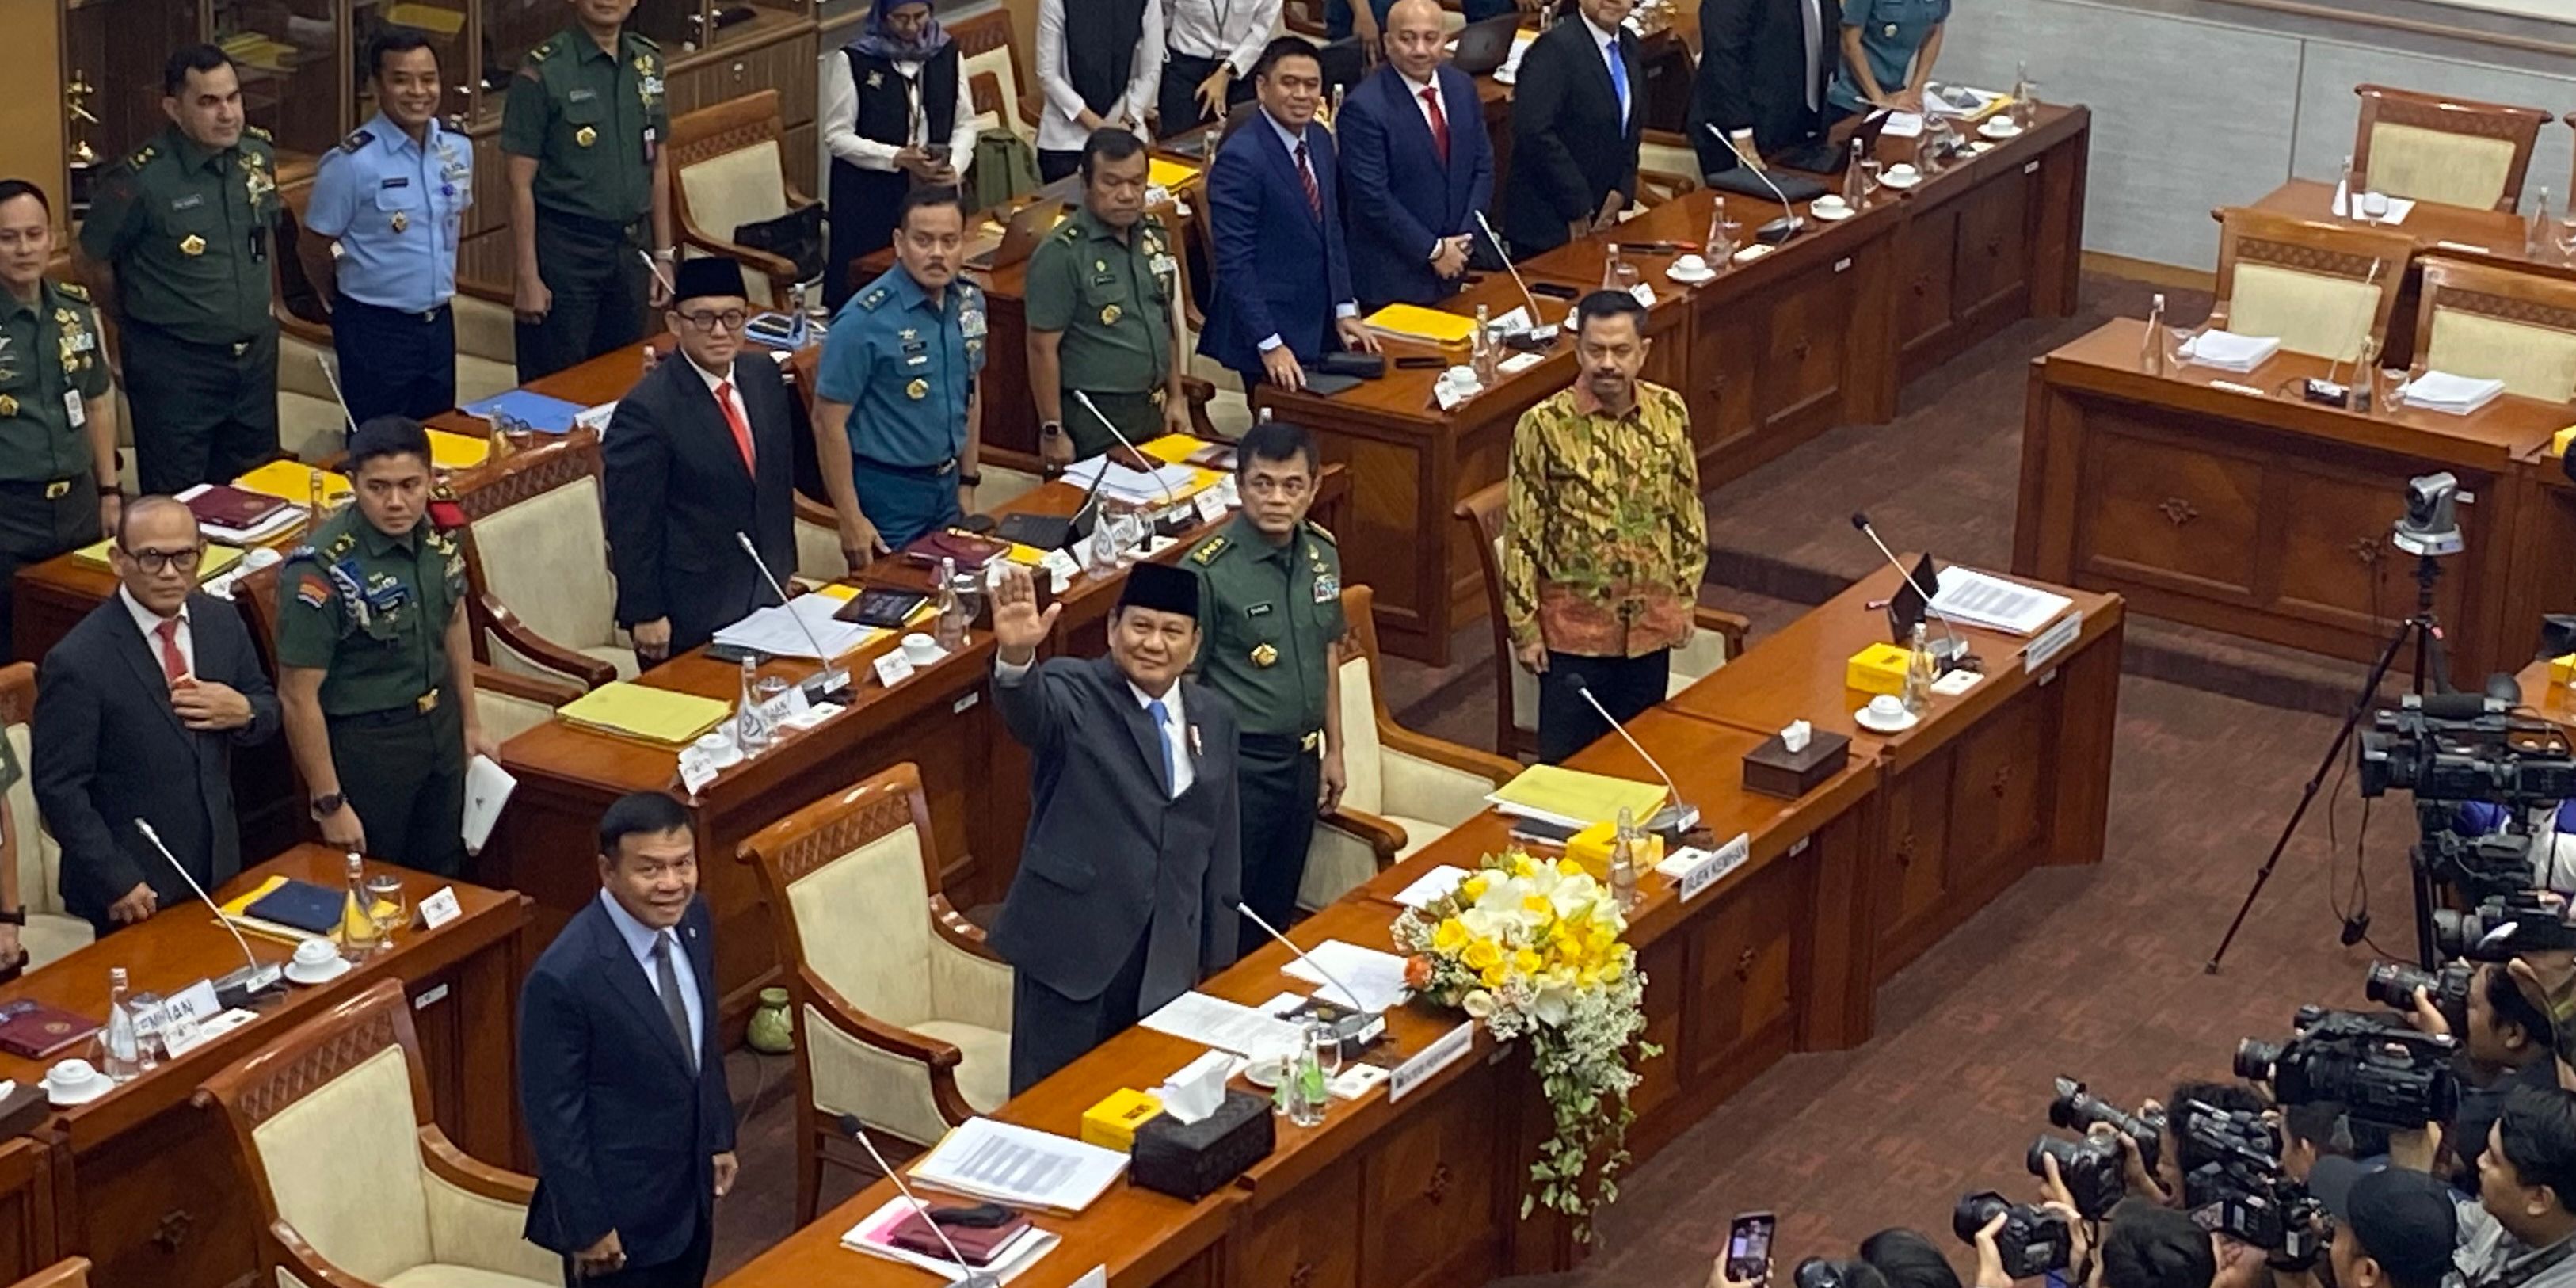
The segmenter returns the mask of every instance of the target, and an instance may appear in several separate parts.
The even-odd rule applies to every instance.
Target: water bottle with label
[[[2536,261],[2545,260],[2554,243],[2550,213],[2551,206],[2549,190],[2545,186],[2537,189],[2537,197],[2526,227],[2526,256]],[[2576,201],[2576,191],[2571,191],[2571,201]]]
[[[111,994],[107,1022],[101,1037],[104,1071],[116,1083],[132,1081],[140,1071],[140,1040],[130,999],[131,993],[126,968],[111,968]]]
[[[770,744],[773,732],[769,715],[757,693],[757,662],[752,656],[745,656],[741,662],[741,686],[735,729],[735,739],[738,749],[747,756],[764,749]]]
[[[364,859],[360,854],[352,852],[346,855],[346,885],[339,931],[343,958],[354,962],[361,961],[385,943],[384,934],[373,916],[373,900],[365,889]]]
[[[1298,1053],[1283,1077],[1283,1086],[1287,1088],[1287,1117],[1293,1125],[1314,1128],[1324,1123],[1329,1097],[1328,1076],[1323,1063],[1325,1050],[1329,1047],[1337,1065],[1339,1057],[1339,1041],[1330,1024],[1319,1018],[1308,1020]]]
[[[2164,322],[2166,303],[2163,293],[2156,293],[2152,298],[2151,309],[2144,328],[2140,361],[2141,370],[2149,374],[2162,375],[2166,373],[2166,330]]]
[[[1920,716],[1927,712],[1930,704],[1931,686],[1937,676],[1937,664],[1929,645],[1925,623],[1917,620],[1912,627],[1907,668],[1902,695],[1903,704],[1910,714]]]
[[[935,587],[937,610],[934,627],[934,637],[942,651],[954,653],[962,649],[966,640],[968,615],[957,589],[958,578],[954,557],[943,556],[939,565]]]
[[[1642,840],[1631,810],[1623,806],[1619,811],[1607,867],[1607,882],[1611,895],[1623,914],[1634,909],[1638,902],[1636,854]]]
[[[1490,388],[1499,377],[1497,347],[1493,338],[1489,307],[1480,303],[1476,308],[1475,328],[1470,338],[1470,365],[1480,386]]]

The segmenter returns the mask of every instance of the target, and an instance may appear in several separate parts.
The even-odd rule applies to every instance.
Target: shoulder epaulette
[[[879,287],[861,297],[859,301],[860,307],[871,312],[879,307],[888,297],[890,293],[887,288]]]
[[[659,45],[655,40],[639,32],[629,31],[626,36],[639,45],[648,50],[659,53]]]
[[[1052,240],[1070,245],[1078,241],[1081,235],[1078,227],[1073,221],[1068,219],[1058,225],[1050,235]]]
[[[1191,553],[1190,560],[1202,566],[1209,566],[1230,545],[1227,537],[1220,535],[1212,537]]]
[[[57,282],[55,288],[59,294],[66,298],[85,303],[90,302],[92,297],[84,285],[74,282]]]
[[[155,157],[156,151],[154,147],[148,144],[138,148],[123,158],[123,165],[130,169],[139,169]]]
[[[1338,545],[1337,539],[1331,531],[1319,523],[1309,520],[1307,524],[1308,530],[1328,544]]]
[[[542,62],[552,55],[558,37],[547,40],[529,49],[524,57],[523,65]]]
[[[361,127],[345,137],[341,146],[342,151],[353,154],[361,151],[373,141],[371,132]]]
[[[247,124],[242,128],[245,136],[264,142],[273,142],[273,136],[270,131],[262,127]]]

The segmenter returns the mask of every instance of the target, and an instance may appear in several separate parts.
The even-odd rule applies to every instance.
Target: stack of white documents
[[[838,657],[864,644],[878,632],[869,627],[837,620],[833,615],[845,605],[843,600],[820,594],[800,596],[789,605],[764,607],[736,622],[715,631],[714,643],[754,651],[772,657],[818,658],[815,647],[817,640],[826,652],[824,659]]]
[[[2410,381],[2400,393],[2404,404],[2455,415],[2466,415],[2483,407],[2504,392],[2504,382],[2497,379],[2473,379],[2442,372],[2429,370]]]
[[[1964,567],[1955,566],[1941,569],[1931,607],[1936,617],[2024,636],[2031,635],[2073,605],[2070,598]]]
[[[2248,337],[2221,330],[2209,330],[2196,335],[2181,348],[2182,356],[2191,362],[2240,373],[2252,371],[2279,351],[2281,344],[2279,337]]]
[[[957,1126],[910,1169],[914,1179],[926,1186],[1008,1206],[1078,1212],[1094,1201],[1126,1170],[1128,1156],[1074,1139],[976,1116]]]

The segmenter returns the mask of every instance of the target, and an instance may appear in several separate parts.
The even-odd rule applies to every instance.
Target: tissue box
[[[2561,685],[2576,685],[2576,653],[2571,653],[2554,659],[2549,663],[2549,675],[2552,682]]]
[[[1124,1153],[1131,1148],[1138,1128],[1161,1113],[1161,1101],[1151,1093],[1123,1088],[1112,1093],[1085,1111],[1081,1118],[1079,1138],[1085,1143]]]
[[[2570,456],[2572,448],[2576,448],[2576,426],[2571,426],[2557,432],[2553,437],[2550,454],[2562,457]]]
[[[1594,824],[1568,839],[1564,857],[1574,860],[1596,879],[1606,881],[1611,850],[1616,831],[1616,822],[1605,821]],[[1644,836],[1642,851],[1634,856],[1640,870],[1650,868],[1662,860],[1665,841],[1659,836],[1649,833]]]
[[[1906,649],[1890,644],[1872,644],[1847,660],[1846,687],[1860,692],[1878,695],[1898,696],[1902,694],[1910,656]]]
[[[1132,1184],[1193,1202],[1224,1186],[1271,1152],[1275,1140],[1270,1099],[1231,1089],[1215,1112],[1197,1123],[1184,1124],[1166,1115],[1155,1116],[1135,1128],[1129,1175]]]
[[[1788,799],[1799,798],[1841,770],[1848,761],[1850,741],[1849,736],[1816,729],[1803,749],[1794,753],[1788,751],[1781,737],[1776,733],[1743,756],[1742,782],[1746,790]]]

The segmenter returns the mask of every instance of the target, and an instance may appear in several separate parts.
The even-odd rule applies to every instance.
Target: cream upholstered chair
[[[1008,130],[1034,148],[1038,115],[1032,91],[1035,83],[1022,73],[1008,10],[998,8],[945,26],[961,53],[961,66],[977,115],[975,121],[978,131]]]
[[[633,677],[639,666],[630,642],[615,623],[616,586],[609,564],[602,512],[601,461],[597,435],[578,427],[561,438],[473,471],[458,487],[457,500],[469,519],[465,541],[478,660],[521,674],[568,679],[588,689],[607,679]]]
[[[2576,398],[2576,282],[2435,257],[2422,260],[2418,329],[2423,349],[2417,367],[2473,378],[2502,380],[2508,393],[2562,404]]]
[[[1408,731],[1396,723],[1383,697],[1371,591],[1364,586],[1344,589],[1340,601],[1350,629],[1339,666],[1339,701],[1346,788],[1336,810],[1319,820],[1297,896],[1301,907],[1317,910],[1486,808],[1484,796],[1519,772],[1517,762]]]
[[[2411,236],[2394,230],[2321,223],[2245,208],[2226,208],[2216,212],[2222,227],[2215,300],[2208,325],[2242,335],[2279,338],[2284,350],[2346,363],[2358,359],[2366,342],[2374,351],[2385,339],[2414,246]]]
[[[2361,102],[2353,158],[2355,191],[2374,190],[2394,196],[2451,205],[2510,212],[2516,210],[2540,127],[2551,119],[2546,111],[2444,97],[2364,83],[2354,88]]]
[[[19,937],[26,956],[23,968],[32,969],[52,962],[91,942],[94,933],[86,919],[67,913],[60,896],[60,848],[40,820],[30,774],[25,772],[6,791],[11,840],[15,850],[19,891],[28,917]],[[0,668],[0,723],[21,771],[31,770],[30,725],[35,699],[35,664],[21,661]]]
[[[731,237],[740,226],[770,220],[816,204],[814,199],[798,191],[787,178],[784,149],[786,138],[779,90],[770,88],[683,114],[671,121],[669,147],[672,182],[672,215],[679,242],[691,252],[732,257],[757,277],[751,287],[755,303],[781,309],[798,307],[800,278],[795,265],[781,256],[735,244]]]
[[[1008,1094],[1012,973],[941,893],[937,855],[918,769],[905,762],[805,807],[762,830],[740,846],[739,857],[755,866],[798,1017],[803,1129],[798,1134],[798,1222],[814,1220],[822,1165],[841,1142],[840,1115],[853,1115],[872,1132],[917,1144],[933,1144],[955,1123],[999,1106]]]
[[[399,983],[386,979],[307,1023],[283,1030],[259,1051],[211,1076],[194,1095],[199,1108],[220,1107],[239,1148],[239,1167],[260,1208],[260,1266],[282,1288],[514,1288],[561,1283],[561,1260],[521,1238],[534,1181],[478,1162],[455,1148],[431,1118],[430,1095],[407,1000]]]
[[[1508,757],[1530,756],[1536,752],[1538,679],[1518,663],[1511,645],[1502,596],[1501,557],[1503,513],[1508,493],[1508,481],[1489,485],[1461,501],[1452,513],[1471,527],[1485,583],[1496,667],[1496,749]],[[1694,605],[1694,631],[1690,642],[1675,650],[1670,662],[1668,697],[1715,671],[1742,652],[1749,623],[1739,615],[1703,605]]]

